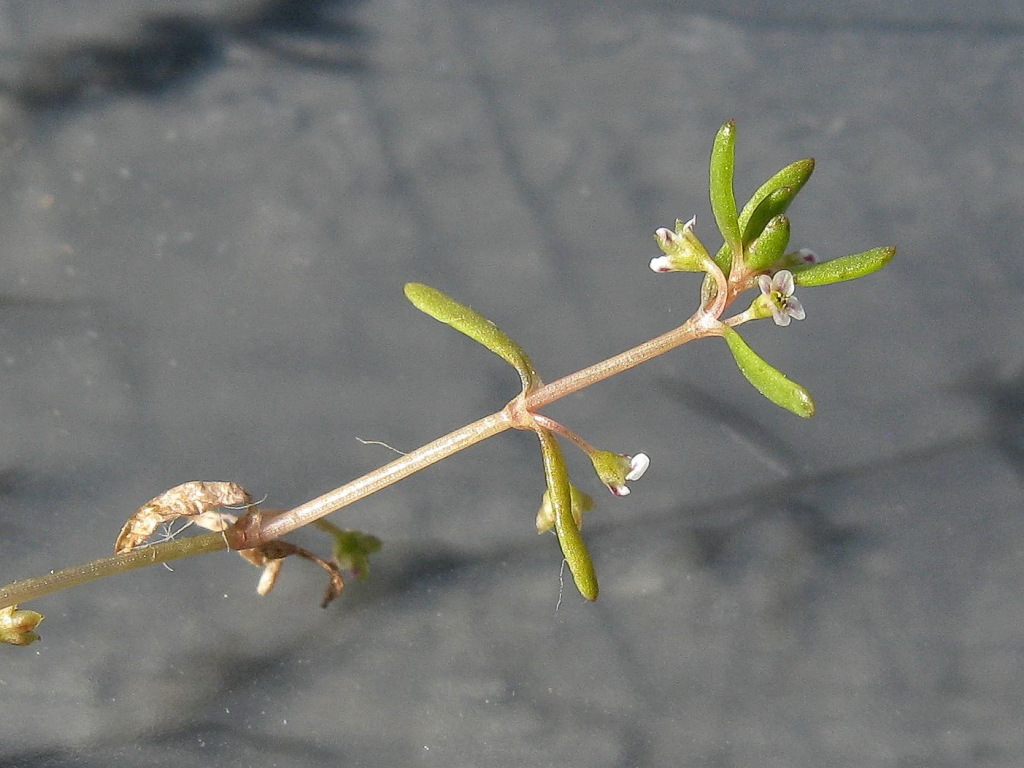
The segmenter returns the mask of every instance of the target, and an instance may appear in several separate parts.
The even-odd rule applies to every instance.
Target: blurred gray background
[[[762,322],[743,331],[757,351],[815,393],[819,416],[806,422],[772,406],[745,383],[720,341],[696,343],[546,410],[608,450],[650,453],[653,467],[627,500],[603,494],[581,456],[570,455],[576,481],[600,500],[586,527],[603,588],[598,604],[584,604],[567,580],[562,598],[556,540],[533,533],[542,480],[534,439],[506,434],[334,516],[385,539],[370,579],[321,612],[322,575],[306,563],[288,562],[272,595],[255,595],[256,571],[229,552],[155,568],[37,601],[43,640],[27,649],[0,647],[0,765],[9,766],[687,766],[743,768],[1020,766],[1024,761],[1024,519],[1021,515],[1024,425],[1021,217],[1024,6],[1002,2],[790,3],[516,0],[5,0],[0,6],[0,528],[3,583],[106,554],[128,514],[151,497],[187,479],[235,480],[276,508],[303,502],[393,458],[375,439],[405,451],[503,406],[519,385],[502,361],[412,309],[400,294],[403,281],[425,280],[480,308],[525,345],[549,381],[682,323],[695,306],[699,279],[650,273],[654,228],[697,214],[699,233],[717,246],[706,194],[706,159],[715,129],[729,117],[739,121],[738,195],[744,197],[784,163],[814,155],[819,169],[792,211],[795,243],[831,257],[893,243],[901,249],[889,269],[861,282],[800,292],[809,319],[783,330]],[[322,550],[327,543],[304,531],[294,540]]]

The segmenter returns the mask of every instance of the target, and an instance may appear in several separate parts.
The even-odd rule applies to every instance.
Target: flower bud
[[[595,451],[590,457],[596,472],[601,480],[615,496],[626,496],[631,492],[625,482],[640,479],[645,473],[650,463],[649,457],[642,452],[632,456],[604,451]]]
[[[655,231],[655,238],[664,255],[653,259],[650,263],[650,268],[658,273],[681,271],[705,271],[711,259],[706,249],[694,233],[695,217],[686,222],[677,219],[675,231],[663,227]]]
[[[570,495],[572,515],[578,529],[582,527],[582,514],[592,509],[594,505],[591,497],[570,483]],[[553,528],[555,523],[555,515],[549,493],[546,489],[542,498],[542,504],[536,516],[536,525],[538,533],[541,534]]]
[[[29,610],[19,610],[16,604],[0,610],[0,642],[15,645],[29,645],[40,637],[33,631],[43,619],[43,615],[37,612]]]

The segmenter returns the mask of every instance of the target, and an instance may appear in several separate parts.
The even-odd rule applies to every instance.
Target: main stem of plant
[[[154,545],[10,584],[0,589],[0,609],[97,579],[180,558],[225,549],[248,549],[278,538],[399,481],[439,461],[509,429],[525,427],[520,414],[531,412],[665,353],[697,338],[717,334],[717,319],[728,303],[728,290],[720,290],[711,307],[700,311],[684,324],[631,349],[519,396],[501,410],[454,431],[326,494],[272,517],[262,518],[251,516],[247,522],[224,532],[204,534]]]

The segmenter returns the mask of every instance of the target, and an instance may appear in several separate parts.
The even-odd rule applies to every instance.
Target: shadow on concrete
[[[31,54],[20,76],[13,82],[0,83],[0,90],[12,94],[22,106],[33,112],[57,113],[122,97],[155,98],[190,86],[206,74],[223,64],[228,46],[242,44],[296,66],[340,72],[358,71],[364,67],[363,46],[366,34],[352,18],[352,10],[361,0],[266,0],[243,12],[218,17],[195,14],[162,15],[145,19],[134,34],[125,37],[86,41],[71,41]]]

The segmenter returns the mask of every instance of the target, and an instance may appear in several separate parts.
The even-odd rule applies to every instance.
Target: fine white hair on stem
[[[264,503],[268,497],[268,494],[266,494],[258,500],[254,501],[250,503],[243,503],[235,505],[223,505],[223,508],[228,509],[240,510],[247,509],[250,505],[254,505],[258,506]]]
[[[158,538],[156,540],[143,544],[141,548],[146,548],[154,545],[172,541],[186,529],[193,525],[195,522],[190,520],[184,523],[181,527],[176,530],[174,528],[174,521],[165,522],[161,525]],[[174,572],[173,568],[165,562],[162,565],[168,572]]]
[[[357,441],[364,445],[379,445],[399,455],[404,456],[408,454],[392,446],[382,441],[374,440],[365,440],[359,437],[355,437]]]

